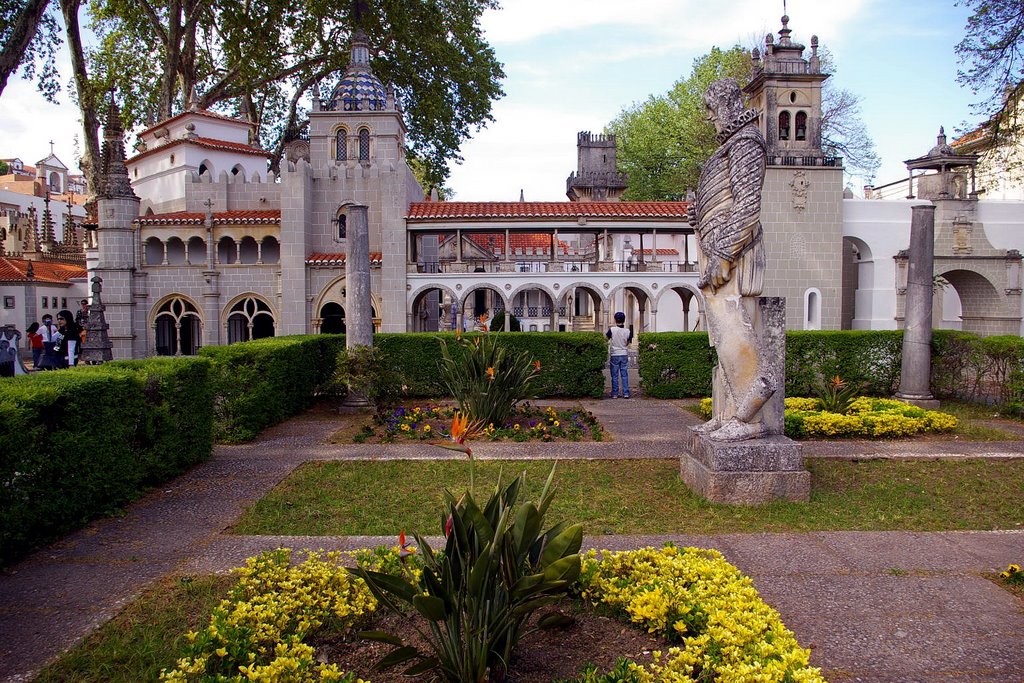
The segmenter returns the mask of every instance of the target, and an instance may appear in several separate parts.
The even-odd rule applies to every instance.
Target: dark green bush
[[[18,377],[0,382],[0,563],[8,563],[36,545],[56,537],[135,498],[143,485],[163,481],[211,454],[210,425],[212,398],[208,380],[209,362],[195,357],[119,363]]]
[[[786,337],[786,396],[814,396],[815,387],[822,380],[838,376],[846,382],[860,386],[862,394],[877,396],[891,395],[898,388],[902,354],[902,331],[788,331]]]
[[[936,330],[933,334],[932,389],[936,396],[943,398],[955,397],[967,400],[986,402],[1009,403],[1024,400],[1024,339],[1018,336],[979,337],[969,333],[947,330]]]
[[[707,332],[666,332],[662,333],[641,333],[638,338],[638,360],[641,382],[645,395],[657,398],[702,397],[711,395],[712,369],[717,361],[715,351],[710,347]]]
[[[528,352],[531,358],[541,362],[541,372],[532,382],[532,389],[536,396],[601,397],[604,385],[604,368],[607,356],[606,343],[602,335],[595,333],[502,333],[496,337],[496,342],[514,352]],[[446,394],[438,369],[438,361],[441,356],[439,339],[446,339],[454,353],[454,333],[401,333],[375,335],[375,343],[403,379],[407,395],[413,397],[438,397]]]
[[[338,351],[344,347],[344,335],[298,335],[263,339],[224,346],[208,346],[200,350],[201,355],[213,361],[213,389],[216,396],[214,434],[217,441],[237,442],[252,439],[264,428],[278,423],[310,406],[317,392],[333,378]]]
[[[508,332],[518,332],[522,331],[520,320],[515,315],[511,314],[506,315],[506,311],[498,311],[491,321],[490,330],[494,332],[505,331],[505,327],[506,319],[508,322]]]

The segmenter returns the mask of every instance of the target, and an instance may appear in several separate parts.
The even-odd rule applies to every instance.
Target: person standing
[[[625,314],[621,311],[615,313],[614,318],[617,326],[610,327],[605,334],[609,341],[610,355],[610,370],[612,387],[611,392],[611,398],[631,398],[628,376],[628,347],[632,340],[633,336],[632,330],[625,328]]]
[[[38,369],[42,358],[44,347],[42,335],[38,331],[40,327],[39,322],[33,322],[27,329],[27,335],[32,353],[33,365],[33,369]]]
[[[60,368],[60,354],[56,349],[57,344],[61,341],[62,336],[57,326],[53,323],[53,319],[51,315],[47,313],[42,317],[42,325],[38,328],[38,332],[42,340],[43,348],[43,352],[37,369],[44,370],[54,370]]]
[[[68,310],[63,310],[58,313],[58,329],[62,337],[56,348],[60,356],[60,367],[65,368],[76,365],[78,349],[80,342],[80,331],[74,320],[73,314]]]
[[[76,312],[74,321],[79,330],[79,336],[81,341],[84,342],[86,329],[89,317],[89,303],[87,299],[82,299],[80,302],[80,309]]]

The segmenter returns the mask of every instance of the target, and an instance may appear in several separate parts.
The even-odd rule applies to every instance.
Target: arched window
[[[206,242],[201,237],[193,236],[188,240],[187,247],[187,258],[189,265],[198,265],[206,263],[207,253]]]
[[[162,304],[155,318],[155,346],[157,355],[195,355],[201,344],[201,319],[197,310],[191,303],[181,297],[175,297]]]
[[[166,246],[167,252],[166,257],[168,265],[184,265],[186,262],[186,251],[184,242],[178,237],[172,237],[168,239]]]
[[[370,157],[370,135],[367,129],[364,128],[359,130],[358,136],[359,144],[359,161],[368,161]]]
[[[795,139],[799,141],[806,140],[807,126],[807,114],[804,112],[797,112],[795,119]]]
[[[346,161],[348,157],[347,154],[347,131],[344,129],[339,129],[336,134],[336,155],[335,157],[337,161]]]
[[[56,172],[51,172],[49,178],[49,188],[51,192],[55,192],[57,193],[61,192],[61,188],[60,175]]]
[[[145,242],[145,261],[146,265],[162,265],[164,261],[164,243],[156,236],[147,238]]]
[[[198,173],[201,177],[205,173],[209,173],[212,179],[213,175],[213,165],[207,160],[202,161],[198,168]]]
[[[228,344],[275,336],[275,320],[267,303],[253,297],[248,297],[236,303],[231,309],[228,319]]]
[[[240,173],[242,173],[244,179],[244,169],[240,164],[236,164],[231,171],[231,173],[234,177]]]
[[[239,244],[239,262],[243,264],[255,264],[259,262],[259,247],[254,237],[248,236],[243,237]]]
[[[805,291],[805,306],[803,326],[804,330],[817,330],[821,329],[821,298],[820,291],[815,288],[811,288]]]
[[[261,243],[261,261],[265,264],[275,264],[280,262],[280,245],[277,239],[271,235],[263,239]]]
[[[779,114],[779,123],[778,136],[779,140],[788,140],[790,136],[790,125],[791,119],[789,111],[784,111]]]
[[[229,236],[223,236],[218,243],[217,255],[218,263],[223,264],[235,264],[238,260],[238,252],[235,240]]]
[[[346,332],[345,315],[344,309],[339,303],[333,302],[328,302],[323,305],[320,310],[319,315],[321,319],[320,332],[324,334],[342,334]]]

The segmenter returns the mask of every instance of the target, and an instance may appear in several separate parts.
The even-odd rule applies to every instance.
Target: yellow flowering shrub
[[[705,398],[700,401],[699,407],[699,411],[702,417],[709,420],[712,415],[713,409],[713,400],[710,398]]]
[[[814,437],[828,437],[861,435],[864,431],[864,423],[862,417],[858,415],[849,415],[820,411],[805,415],[803,421],[804,435]]]
[[[784,400],[785,409],[797,411],[818,411],[820,408],[820,401],[816,398],[794,397],[786,397]]]
[[[714,681],[723,683],[791,681],[801,683],[825,683],[819,669],[809,666],[809,651],[800,647],[793,634],[783,625],[777,612],[761,600],[751,580],[714,550],[668,547],[660,549],[648,548],[635,551],[603,553],[600,560],[592,550],[586,557],[580,580],[582,596],[597,604],[607,604],[650,632],[682,644],[668,649],[667,654],[655,653],[655,661],[645,667],[631,662],[630,670],[641,683]]]
[[[303,563],[292,565],[290,549],[281,549],[250,558],[244,567],[236,570],[240,580],[214,611],[205,629],[187,634],[192,643],[187,656],[179,660],[175,670],[161,672],[161,680],[179,683],[205,681],[286,681],[299,683],[309,681],[355,681],[351,675],[345,675],[336,668],[315,661],[313,649],[301,641],[320,627],[348,628],[363,614],[375,610],[376,602],[363,582],[349,574],[340,562],[341,553],[308,553]]]

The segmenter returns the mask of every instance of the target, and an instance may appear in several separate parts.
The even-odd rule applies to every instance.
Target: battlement
[[[602,147],[615,147],[616,143],[616,139],[614,134],[595,134],[588,131],[583,131],[578,133],[578,145],[584,145]]]

